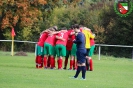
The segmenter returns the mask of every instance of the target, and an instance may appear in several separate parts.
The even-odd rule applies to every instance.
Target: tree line
[[[10,36],[11,28],[12,27],[14,27],[16,33],[15,40],[22,40],[33,41],[37,42],[38,38],[39,38],[40,32],[52,26],[56,25],[60,28],[65,26],[69,29],[70,26],[75,23],[83,25],[90,28],[96,35],[96,40],[95,38],[96,43],[100,44],[104,44],[125,45],[132,45],[133,43],[132,35],[133,31],[133,12],[126,17],[121,17],[116,14],[114,10],[114,1],[112,0],[7,0],[3,0],[1,1],[0,2],[0,39],[11,39],[11,34]],[[118,56],[119,57],[130,57],[131,55],[130,56],[132,49],[130,48],[121,48],[103,47],[102,50],[102,54]],[[34,44],[30,45],[26,43],[16,43],[15,46],[15,50],[20,50],[33,51],[34,49]],[[9,50],[10,44],[8,43],[3,42],[2,44],[0,41],[1,46],[1,50]]]

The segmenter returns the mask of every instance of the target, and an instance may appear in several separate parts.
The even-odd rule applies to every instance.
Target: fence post
[[[101,48],[100,44],[99,46],[99,50],[98,48],[99,52],[97,53],[99,53],[98,58],[100,60]]]
[[[133,48],[132,50],[132,62],[133,60]]]
[[[35,57],[36,55],[37,49],[36,51],[37,47],[37,44],[35,44]]]

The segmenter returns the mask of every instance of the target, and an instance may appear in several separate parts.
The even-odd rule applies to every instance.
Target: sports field
[[[133,62],[131,59],[121,58],[117,58],[106,56],[101,56],[101,60],[98,60],[98,56],[96,55],[93,56],[94,67],[94,71],[87,71],[86,76],[86,80],[80,80],[81,76],[81,72],[80,74],[78,78],[79,79],[70,79],[69,77],[73,76],[75,73],[75,71],[63,70],[52,70],[36,69],[35,66],[35,61],[34,63],[35,58],[34,54],[30,53],[28,53],[28,56],[10,56],[10,53],[8,53],[0,52],[0,88],[133,88]]]

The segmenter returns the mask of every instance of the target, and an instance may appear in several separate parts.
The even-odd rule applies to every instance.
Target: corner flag
[[[11,35],[13,37],[16,35],[14,29],[15,28],[12,28]]]
[[[11,33],[12,38],[12,42],[11,53],[12,57],[14,54],[13,55],[14,50],[14,36],[16,35],[14,29],[15,28],[12,28]]]

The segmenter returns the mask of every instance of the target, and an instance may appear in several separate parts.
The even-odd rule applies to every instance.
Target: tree
[[[20,40],[26,40],[33,41],[37,41],[38,38],[41,31],[45,29],[46,27],[42,25],[47,25],[43,23],[51,14],[54,8],[59,7],[61,7],[65,5],[69,5],[68,1],[66,0],[1,0],[0,3],[0,39],[9,39],[11,38],[10,35],[11,28],[14,27],[17,37],[16,35],[15,39]],[[72,3],[75,2],[79,1],[81,0],[73,0]],[[45,28],[42,28],[43,27]],[[41,28],[43,29],[40,29]]]
[[[133,19],[132,21],[133,17],[133,11],[129,16],[125,17],[121,17],[117,15],[114,11],[113,7],[109,8],[109,10],[105,10],[104,13],[101,18],[103,18],[101,24],[105,29],[104,37],[105,36],[106,36],[105,40],[104,40],[106,44],[119,45],[132,45],[133,43],[132,36],[133,38],[132,32],[133,34],[132,28],[133,30]],[[119,57],[131,57],[131,55],[132,49],[130,48],[113,48],[110,47],[106,48],[105,52],[112,55]],[[121,53],[118,53],[119,52]]]

